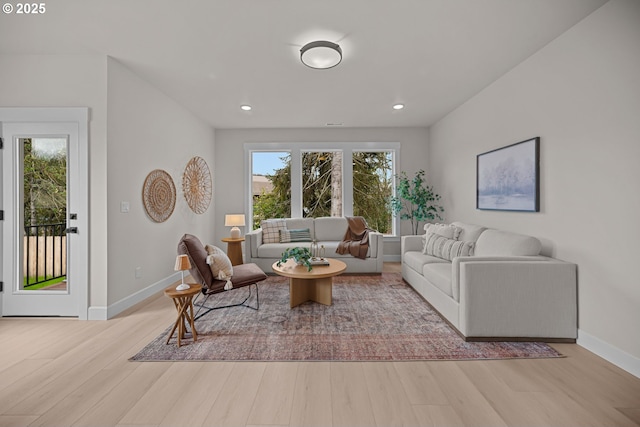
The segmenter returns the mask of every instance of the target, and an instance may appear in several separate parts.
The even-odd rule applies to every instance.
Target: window
[[[353,153],[353,214],[357,216],[363,216],[370,227],[379,231],[384,234],[393,234],[393,217],[389,203],[390,198],[394,195],[393,164],[393,151],[368,152],[362,151]]]
[[[303,217],[343,216],[342,202],[343,198],[342,189],[342,151],[326,152],[311,151],[302,153],[302,209]]]
[[[263,152],[253,151],[251,155],[251,163],[252,167],[251,184],[252,218],[253,229],[259,228],[262,220],[270,218],[285,218],[291,216],[291,194],[290,153],[285,151]]]
[[[368,143],[322,144],[322,148],[318,148],[318,144],[296,143],[246,143],[245,148],[251,174],[251,195],[248,199],[252,228],[259,228],[261,220],[270,218],[339,216],[363,216],[370,227],[388,235],[395,235],[396,223],[390,208],[389,201],[394,192],[394,179],[396,155],[399,148],[398,143]]]

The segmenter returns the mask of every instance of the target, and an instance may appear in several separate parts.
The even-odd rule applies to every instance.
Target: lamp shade
[[[245,215],[243,214],[229,214],[225,215],[225,226],[245,226]]]
[[[311,68],[318,69],[326,69],[334,67],[340,63],[342,59],[342,50],[339,45],[328,41],[313,41],[302,47],[300,51],[300,56],[302,63]]]
[[[176,262],[174,270],[177,271],[181,271],[188,270],[192,267],[189,260],[188,255],[178,255],[176,259]]]

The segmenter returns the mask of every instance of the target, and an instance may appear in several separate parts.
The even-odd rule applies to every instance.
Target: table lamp
[[[234,239],[240,238],[241,234],[240,230],[237,226],[245,226],[245,214],[226,214],[225,217],[225,226],[232,226],[230,237]]]
[[[176,262],[174,270],[177,271],[181,271],[182,276],[182,280],[180,284],[175,289],[179,291],[190,289],[190,286],[184,282],[184,271],[190,269],[191,265],[187,254],[183,255],[177,255]]]

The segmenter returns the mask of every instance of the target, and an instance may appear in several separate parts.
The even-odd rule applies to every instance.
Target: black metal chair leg
[[[194,305],[198,307],[194,320],[197,320],[210,312],[214,310],[234,307],[243,306],[255,310],[259,310],[259,294],[258,283],[253,284],[256,289],[256,306],[254,307],[245,303],[250,299],[252,294],[251,291],[251,287],[252,285],[248,285],[249,290],[249,294],[247,296],[242,302],[234,304],[222,306],[210,307],[205,305],[209,297],[215,294],[209,294],[203,293],[199,295],[194,302]],[[205,299],[202,303],[196,303],[200,295],[204,295]],[[199,314],[202,309],[206,309],[203,313]]]

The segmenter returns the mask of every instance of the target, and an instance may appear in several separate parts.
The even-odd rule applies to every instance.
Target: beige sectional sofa
[[[376,232],[369,232],[369,248],[365,259],[360,259],[347,254],[342,255],[335,252],[337,247],[344,237],[348,226],[347,219],[343,217],[322,217],[318,218],[284,219],[286,230],[298,230],[309,229],[311,239],[316,241],[318,245],[324,245],[325,251],[325,257],[341,259],[347,266],[346,273],[381,273],[383,266],[383,234]],[[312,242],[268,243],[263,243],[263,229],[259,228],[245,235],[245,262],[258,264],[266,273],[272,273],[272,266],[274,262],[278,261],[285,249],[292,247],[310,247]]]
[[[424,253],[426,236],[403,236],[401,242],[402,277],[421,295],[467,340],[519,339],[528,340],[575,342],[577,334],[577,265],[540,255],[541,242],[533,237],[454,221],[451,225],[456,228],[456,240],[469,243],[473,255],[455,256],[450,260],[435,256]],[[456,243],[446,238],[437,238],[439,247]]]

